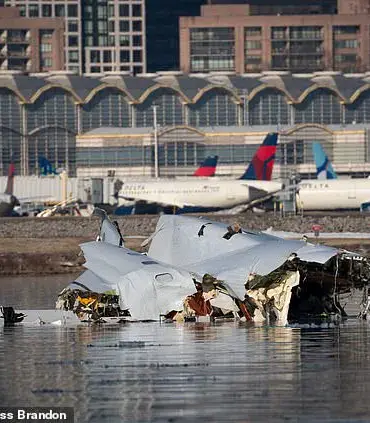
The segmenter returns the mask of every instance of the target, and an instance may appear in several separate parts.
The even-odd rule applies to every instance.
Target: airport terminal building
[[[122,73],[111,73],[80,76],[67,72],[58,71],[42,74],[0,73],[0,166],[2,175],[6,174],[11,158],[15,162],[17,173],[25,176],[39,174],[38,157],[45,156],[58,168],[66,168],[70,176],[85,178],[135,178],[156,176],[156,171],[163,177],[190,175],[201,161],[208,155],[219,155],[218,174],[236,177],[241,174],[267,132],[277,131],[280,135],[274,177],[286,177],[299,173],[307,177],[315,177],[311,145],[313,141],[321,141],[338,173],[362,176],[370,174],[369,132],[370,116],[370,73],[356,74],[343,74],[336,72],[320,72],[309,74],[292,74],[288,72],[267,72],[239,75],[232,73],[187,74],[179,72],[162,72],[132,76]]]

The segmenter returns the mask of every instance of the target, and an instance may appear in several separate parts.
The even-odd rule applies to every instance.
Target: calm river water
[[[350,319],[344,324],[329,328],[290,328],[253,326],[234,322],[185,324],[134,323],[118,326],[88,326],[83,324],[73,327],[54,326],[50,325],[29,327],[0,328],[0,406],[74,406],[76,422],[226,422],[241,423],[266,422],[370,422],[370,322]],[[56,295],[72,277],[66,276],[34,278],[0,278],[0,304],[12,305],[16,308],[53,308]]]

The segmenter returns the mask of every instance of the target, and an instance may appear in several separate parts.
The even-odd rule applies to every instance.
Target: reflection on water
[[[244,422],[329,422],[370,422],[370,323],[351,320],[340,326],[327,329],[308,329],[253,326],[231,322],[213,324],[199,323],[175,324],[141,323],[112,326],[96,326],[56,327],[52,326],[0,328],[0,378],[1,406],[45,406],[52,405],[71,406],[75,407],[76,422]]]

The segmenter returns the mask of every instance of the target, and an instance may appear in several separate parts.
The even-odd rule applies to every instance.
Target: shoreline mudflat
[[[75,273],[83,270],[84,258],[78,245],[84,242],[91,241],[91,239],[66,237],[68,238],[49,239],[45,238],[40,239],[34,238],[2,238],[0,241],[0,276],[4,275],[41,275],[52,274]],[[141,251],[140,245],[143,239],[128,239],[124,244],[129,248]]]
[[[80,252],[79,244],[95,239],[99,230],[100,220],[96,217],[89,218],[77,217],[54,217],[50,218],[0,218],[0,275],[75,273],[83,270],[84,259]],[[312,231],[312,224],[320,224],[325,232],[370,232],[370,216],[365,215],[353,216],[342,215],[338,216],[304,216],[294,216],[281,218],[271,213],[257,214],[245,213],[241,215],[207,215],[208,218],[226,223],[238,222],[245,228],[259,230],[265,230],[271,227],[275,230],[303,233]],[[150,235],[155,229],[159,216],[145,216],[119,216],[111,218],[118,222],[125,240],[126,247],[142,252],[140,245],[145,237]],[[320,243],[337,247],[342,247],[356,251],[360,248],[367,250],[366,246],[370,244],[370,239],[346,238],[341,239],[319,238]],[[311,238],[312,243],[317,241]]]

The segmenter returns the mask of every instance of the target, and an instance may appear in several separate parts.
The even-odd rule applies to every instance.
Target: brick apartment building
[[[101,73],[113,71],[118,71],[136,73],[146,72],[145,27],[145,0],[108,0],[104,1],[94,0],[5,0],[5,5],[19,8],[21,16],[32,18],[58,18],[64,20],[65,69],[79,74],[88,73]]]
[[[180,17],[180,64],[181,70],[188,73],[199,72],[226,71],[241,73],[249,73],[267,71],[309,72],[327,70],[347,72],[364,72],[370,68],[370,0],[305,1],[303,6],[296,2],[286,0],[280,2],[248,0],[209,0],[207,5],[201,6],[201,17]]]
[[[14,70],[26,72],[45,72],[53,70],[60,70],[64,69],[64,20],[60,18],[44,18],[34,19],[21,17],[18,8],[0,7],[0,71]]]

